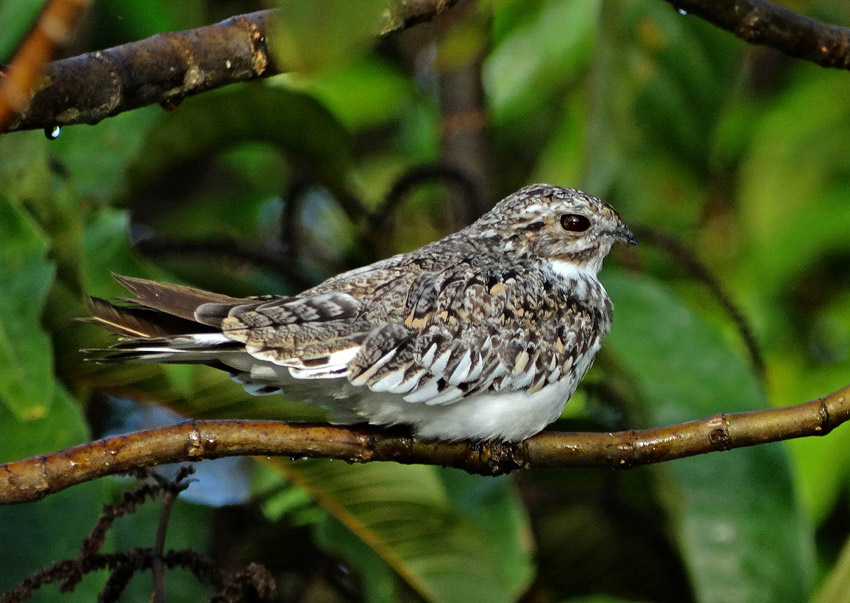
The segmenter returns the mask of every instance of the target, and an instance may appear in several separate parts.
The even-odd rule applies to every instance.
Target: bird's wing
[[[566,371],[570,371],[578,358],[598,343],[597,319],[592,310],[583,307],[564,292],[551,292],[540,274],[524,274],[521,286],[514,271],[498,271],[488,274],[458,266],[419,280],[411,291],[402,322],[388,324],[369,335],[348,367],[348,378],[354,385],[365,385],[374,391],[401,394],[408,403],[449,404],[478,392],[527,390],[531,393],[556,380]]]
[[[293,376],[299,378],[327,378],[344,376],[349,362],[358,352],[370,329],[359,323],[358,317],[363,310],[363,301],[347,293],[338,291],[326,291],[293,298],[275,299],[264,303],[233,307],[222,321],[222,330],[226,337],[243,343],[247,352],[256,358],[289,368]]]
[[[445,405],[477,392],[527,389],[535,392],[569,369],[576,357],[591,346],[594,335],[594,315],[562,295],[563,299],[547,290],[542,275],[524,275],[522,287],[518,284],[515,271],[497,271],[488,275],[462,264],[438,272],[392,277],[393,286],[385,286],[386,297],[363,296],[341,291],[324,291],[231,311],[221,324],[227,337],[244,343],[251,356],[290,368],[291,376],[302,379],[346,377],[351,384],[375,391],[403,395],[406,401]]]

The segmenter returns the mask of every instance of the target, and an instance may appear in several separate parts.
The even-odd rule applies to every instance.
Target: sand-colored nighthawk
[[[93,321],[125,337],[102,356],[108,362],[200,363],[226,370],[252,394],[278,393],[322,405],[335,423],[408,424],[424,438],[517,441],[532,436],[557,418],[590,366],[611,324],[612,304],[596,274],[614,242],[637,243],[633,235],[608,203],[578,190],[541,184],[528,186],[507,197],[475,223],[434,243],[336,276],[297,295],[236,298],[180,286],[120,276],[116,278],[135,295],[130,304],[113,304],[97,299],[92,300]]]

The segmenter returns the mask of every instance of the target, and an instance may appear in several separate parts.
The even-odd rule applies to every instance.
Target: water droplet
[[[47,139],[54,140],[58,138],[61,134],[61,127],[57,125],[53,126],[44,128],[44,133]]]
[[[167,111],[172,111],[178,108],[184,98],[180,97],[175,97],[170,99],[164,100],[159,103],[162,108]]]
[[[688,14],[686,10],[679,8],[681,9],[677,9],[677,11],[680,15],[685,16]]]

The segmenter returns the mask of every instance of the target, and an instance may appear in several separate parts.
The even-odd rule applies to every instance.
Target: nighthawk
[[[591,364],[611,324],[612,303],[596,275],[615,241],[636,244],[636,239],[613,208],[600,199],[574,189],[539,184],[528,186],[505,198],[474,224],[419,249],[340,274],[293,297],[275,296],[236,298],[186,287],[121,276],[115,278],[135,295],[127,304],[114,304],[95,298],[91,302],[93,321],[123,336],[101,359],[107,362],[198,363],[225,370],[253,394],[281,393],[288,398],[310,401],[326,408],[336,423],[407,424],[422,438],[519,441],[537,433],[557,418]]]

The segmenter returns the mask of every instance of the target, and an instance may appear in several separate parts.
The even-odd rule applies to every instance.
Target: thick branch
[[[26,109],[31,92],[35,87],[45,63],[52,57],[57,46],[67,41],[75,28],[77,20],[90,3],[90,0],[50,0],[44,7],[38,20],[19,47],[5,73],[0,73],[0,133],[13,115]]]
[[[234,17],[217,24],[177,33],[162,33],[147,39],[50,63],[36,88],[29,108],[12,120],[8,131],[45,128],[82,123],[92,124],[122,112],[155,103],[173,107],[183,98],[217,87],[281,73],[286,66],[275,65],[266,46],[268,21],[275,11],[262,11]],[[764,0],[665,0],[677,9],[697,16],[731,32],[749,42],[767,45],[826,67],[850,68],[850,29],[826,24]],[[383,33],[399,31],[420,22],[430,20],[455,4],[457,0],[406,0],[388,19]]]
[[[765,0],[665,0],[679,11],[694,15],[732,33],[750,43],[766,45],[779,50],[791,56],[808,60],[824,67],[850,69],[850,29],[821,22]]]
[[[158,34],[146,39],[53,62],[48,64],[27,108],[12,120],[6,131],[49,128],[80,123],[93,124],[122,112],[156,103],[173,108],[185,97],[230,84],[275,75],[286,71],[285,66],[275,64],[266,42],[276,10],[267,10],[233,17],[220,23],[182,32]],[[455,4],[457,0],[407,0],[388,15],[383,33],[395,32],[435,17]]]
[[[9,131],[86,123],[92,124],[122,112],[155,103],[174,107],[184,97],[225,85],[278,73],[266,46],[267,21],[272,11],[262,11],[232,18],[217,24],[183,32],[158,34],[147,39],[50,63],[47,67],[27,109],[10,122]]]
[[[806,436],[824,435],[850,417],[850,385],[824,398],[791,407],[743,413],[721,414],[705,419],[662,428],[614,433],[543,433],[518,444],[491,442],[483,444],[426,442],[374,428],[354,428],[269,421],[189,421],[173,426],[116,436],[53,453],[0,465],[0,504],[33,501],[76,484],[109,475],[161,464],[240,455],[250,455],[331,458],[352,462],[393,461],[406,464],[421,463],[449,466],[475,473],[494,475],[531,467],[599,467],[622,468],[665,461],[706,453]]]

